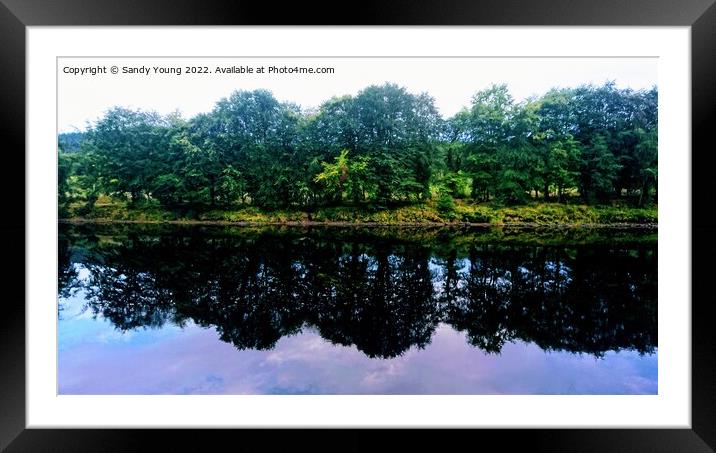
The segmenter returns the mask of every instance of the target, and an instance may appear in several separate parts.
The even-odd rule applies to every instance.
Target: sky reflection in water
[[[60,394],[657,394],[656,317],[640,319],[642,310],[614,306],[592,307],[574,313],[568,298],[547,310],[556,320],[547,320],[568,337],[575,327],[583,333],[563,340],[544,335],[550,329],[540,308],[560,294],[571,294],[575,277],[593,282],[576,292],[582,299],[593,293],[587,287],[619,286],[624,291],[604,288],[595,299],[628,295],[631,304],[656,302],[647,295],[655,293],[655,244],[626,247],[628,254],[608,252],[607,259],[636,260],[621,266],[617,261],[611,263],[618,273],[627,268],[630,281],[610,281],[614,274],[592,268],[603,262],[578,247],[546,251],[546,258],[535,258],[543,248],[517,247],[503,253],[482,250],[481,259],[467,249],[436,243],[423,254],[404,244],[390,251],[393,258],[384,296],[403,284],[411,292],[416,286],[405,280],[416,279],[424,263],[430,270],[429,302],[439,308],[421,308],[417,313],[398,298],[385,303],[391,307],[387,312],[374,307],[386,301],[366,292],[365,296],[373,302],[345,311],[326,312],[326,306],[313,307],[314,300],[324,296],[331,304],[337,303],[331,294],[342,291],[330,275],[326,277],[321,259],[342,263],[334,271],[341,276],[342,266],[355,273],[356,269],[364,270],[357,280],[377,283],[363,274],[379,275],[380,257],[352,269],[345,249],[331,254],[334,239],[309,245],[318,252],[310,260],[299,245],[306,239],[292,237],[279,244],[264,239],[236,244],[233,239],[217,246],[229,255],[243,249],[247,257],[257,251],[265,266],[250,271],[276,276],[292,267],[291,285],[301,285],[305,293],[287,296],[287,303],[304,304],[301,312],[289,313],[280,303],[269,310],[269,316],[253,307],[237,313],[225,310],[225,304],[214,297],[213,303],[220,304],[220,309],[198,299],[215,289],[226,301],[242,297],[246,289],[222,287],[216,276],[229,272],[234,280],[245,276],[235,268],[202,268],[202,264],[186,256],[171,254],[154,235],[90,234],[86,230],[68,235],[65,275],[73,274],[72,283],[60,289],[75,287],[61,296],[58,328],[58,389]],[[192,275],[206,281],[189,291],[192,296],[181,302],[178,288],[162,287],[158,270],[177,260],[187,263],[187,268],[173,268],[173,280]],[[132,278],[130,268],[141,276],[141,294],[155,294],[137,306],[137,298],[108,302]],[[605,321],[582,323],[582,313],[624,313],[627,317],[626,327],[615,327]],[[526,319],[548,327],[533,327],[518,319],[522,310],[510,306],[506,298],[494,305],[503,292],[532,305]],[[554,256],[564,256],[563,289],[555,290]],[[294,265],[284,268],[277,262],[270,265],[270,253],[265,248],[277,249]],[[247,338],[246,330],[263,335],[265,329],[281,333],[257,342],[258,349]],[[451,290],[457,295],[447,301],[443,296],[451,273],[456,277]],[[355,250],[355,256],[379,256],[381,248]],[[408,332],[416,338],[405,343],[393,336]],[[373,343],[371,335],[382,335],[389,346]],[[488,302],[474,299],[486,291],[494,292]],[[121,270],[108,284],[106,269]],[[528,279],[505,273],[504,267],[529,276]],[[211,248],[201,239],[190,247]],[[352,291],[362,291],[357,282],[347,283]],[[153,306],[171,307],[165,311],[151,312]],[[383,326],[380,317],[395,315]],[[105,319],[103,310],[112,313],[112,321]],[[408,324],[390,329],[407,317]],[[240,336],[231,330],[239,322]],[[515,255],[521,264],[508,262]],[[487,353],[485,349],[495,348],[499,353]],[[542,274],[537,285],[533,274]],[[308,276],[313,271],[319,283]]]

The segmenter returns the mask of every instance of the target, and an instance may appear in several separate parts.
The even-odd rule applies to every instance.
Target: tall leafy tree
[[[132,203],[138,202],[151,191],[151,182],[157,174],[157,165],[166,153],[169,144],[165,129],[167,125],[165,118],[154,112],[147,112],[117,107],[108,111],[88,132],[87,140],[95,156],[105,191],[116,194],[129,194]]]

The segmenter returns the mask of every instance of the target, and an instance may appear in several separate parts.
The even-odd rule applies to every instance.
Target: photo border
[[[494,430],[460,430],[460,439],[473,443],[496,439],[503,447],[528,446],[538,450],[561,451],[637,450],[642,451],[713,451],[716,446],[716,335],[710,321],[714,312],[706,286],[708,266],[695,265],[716,253],[716,221],[712,219],[706,173],[709,169],[706,147],[716,120],[716,7],[713,0],[691,0],[677,3],[663,0],[602,1],[538,0],[475,3],[464,0],[450,2],[418,1],[406,6],[364,0],[350,17],[337,9],[321,9],[321,16],[301,2],[278,8],[272,4],[217,1],[209,4],[196,0],[175,1],[155,0],[136,3],[101,0],[86,2],[79,0],[54,1],[0,0],[0,63],[1,100],[0,126],[5,140],[7,177],[1,178],[7,196],[2,231],[6,235],[5,250],[13,258],[4,274],[5,287],[15,291],[4,298],[5,311],[0,318],[3,370],[0,391],[0,447],[9,451],[42,451],[89,450],[118,451],[150,447],[148,439],[162,440],[164,448],[199,446],[204,449],[219,445],[237,434],[231,430],[195,432],[191,430],[95,430],[25,429],[25,287],[16,283],[25,280],[25,198],[18,195],[17,187],[25,187],[25,39],[27,26],[108,25],[284,25],[300,23],[308,25],[536,25],[565,26],[630,25],[691,26],[692,102],[692,150],[704,148],[701,153],[692,152],[692,207],[692,233],[692,429],[554,429],[548,430],[522,429],[517,436]],[[352,450],[372,447],[372,431],[332,430],[321,434],[282,429],[279,436],[270,433],[270,446],[303,444],[313,449]],[[426,448],[433,444],[444,448],[457,440],[457,436],[424,431],[394,431],[407,448],[410,443]],[[256,440],[266,443],[266,432],[241,430],[241,443]],[[24,242],[14,239],[22,235]]]

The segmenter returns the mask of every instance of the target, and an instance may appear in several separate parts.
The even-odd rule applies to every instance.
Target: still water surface
[[[656,230],[508,230],[500,229],[285,227],[275,228],[62,224],[59,237],[58,392],[64,394],[657,394],[657,273]]]

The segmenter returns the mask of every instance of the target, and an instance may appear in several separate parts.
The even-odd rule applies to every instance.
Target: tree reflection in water
[[[467,334],[469,343],[489,353],[499,353],[506,342],[528,341],[544,349],[596,355],[629,348],[643,354],[654,352],[657,342],[657,269],[656,240],[635,240],[628,234],[582,232],[537,234],[533,232],[507,234],[501,230],[476,230],[357,228],[234,228],[60,225],[59,244],[59,291],[62,299],[82,289],[88,310],[105,318],[120,330],[159,327],[167,323],[182,325],[188,321],[216,329],[222,340],[242,349],[271,349],[283,337],[310,327],[333,344],[353,345],[369,357],[388,358],[399,356],[413,346],[422,348],[429,344],[437,325],[443,322]]]

